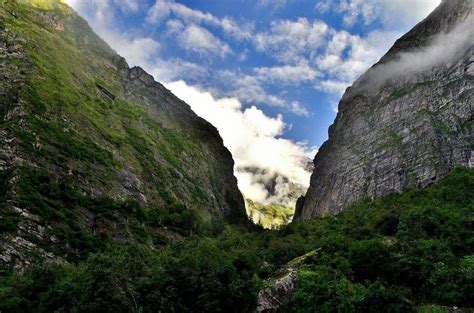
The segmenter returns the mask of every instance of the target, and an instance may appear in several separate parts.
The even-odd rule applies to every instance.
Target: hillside
[[[436,181],[454,167],[459,166],[472,167],[474,141],[472,108],[473,104],[474,77],[472,28],[474,30],[473,0],[444,0],[436,10],[395,43],[386,55],[347,89],[340,102],[336,120],[329,130],[329,139],[322,145],[314,160],[315,167],[306,196],[299,201],[294,220],[304,220],[320,215],[339,212],[352,203],[366,197],[379,197],[392,192],[399,192],[412,187],[424,187]]]
[[[92,251],[99,251],[107,240],[139,242],[155,245],[196,232],[211,232],[222,228],[224,223],[247,221],[244,203],[233,174],[233,160],[214,127],[194,114],[188,106],[173,95],[140,67],[129,68],[125,60],[108,47],[74,11],[60,1],[23,1],[9,0],[1,2],[0,13],[0,178],[0,205],[2,218],[0,226],[0,262],[19,265],[31,263],[37,255],[54,260],[68,260],[82,257]]]

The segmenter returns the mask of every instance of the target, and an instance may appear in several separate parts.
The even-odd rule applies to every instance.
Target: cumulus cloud
[[[189,104],[196,113],[214,125],[218,129],[226,147],[231,151],[235,161],[235,174],[238,180],[239,187],[245,196],[259,202],[266,203],[276,202],[290,205],[294,205],[288,197],[289,184],[296,184],[304,188],[308,188],[310,173],[306,167],[308,158],[314,157],[315,151],[310,149],[303,143],[296,143],[280,137],[288,127],[283,120],[282,116],[270,117],[254,106],[244,109],[237,98],[226,98],[216,99],[208,92],[204,92],[194,87],[187,85],[183,80],[164,85],[176,95]],[[268,186],[275,183],[274,192],[270,192]]]

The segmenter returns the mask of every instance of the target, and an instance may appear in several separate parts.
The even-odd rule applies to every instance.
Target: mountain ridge
[[[183,234],[218,229],[226,222],[246,223],[245,205],[233,173],[234,164],[230,152],[225,148],[216,128],[195,114],[190,108],[140,67],[131,67],[103,41],[76,12],[60,1],[9,1],[2,6],[0,13],[0,74],[4,79],[0,89],[2,139],[0,149],[1,176],[6,179],[0,195],[3,216],[8,216],[8,227],[2,228],[0,259],[8,263],[29,263],[37,251],[50,258],[67,258],[83,255],[104,237],[108,240],[141,240],[158,243]]]

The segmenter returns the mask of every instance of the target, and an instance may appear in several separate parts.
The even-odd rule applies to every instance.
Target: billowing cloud
[[[288,127],[283,120],[282,116],[270,117],[254,106],[246,109],[242,109],[242,104],[235,98],[226,98],[216,99],[208,92],[204,92],[194,87],[187,85],[183,80],[164,85],[189,105],[197,114],[216,126],[226,146],[231,152],[235,161],[235,174],[238,180],[239,187],[245,196],[262,203],[269,203],[274,202],[293,205],[295,203],[288,203],[288,190],[290,182],[308,188],[310,173],[306,168],[306,161],[314,156],[316,150],[311,150],[303,143],[296,143],[280,137]],[[275,193],[271,196],[267,186],[273,179],[276,183]]]

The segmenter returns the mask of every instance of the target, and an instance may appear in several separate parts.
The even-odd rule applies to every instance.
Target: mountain
[[[51,260],[68,260],[85,256],[90,252],[98,251],[109,240],[146,243],[151,246],[198,232],[213,232],[230,222],[240,223],[247,221],[244,202],[233,173],[233,160],[214,127],[194,113],[187,104],[181,101],[140,67],[131,67],[91,30],[87,23],[74,11],[59,0],[1,0],[0,15],[0,186],[0,261],[9,264],[28,264],[38,255]]]
[[[329,129],[329,139],[322,145],[314,160],[315,167],[306,196],[299,199],[294,220],[303,220],[330,213],[338,213],[348,205],[367,197],[377,197],[415,187],[424,187],[437,181],[451,169],[457,166],[474,167],[473,145],[474,131],[473,125],[474,47],[472,36],[473,25],[473,0],[444,0],[430,15],[397,41],[384,57],[349,87],[340,101],[335,122]]]

